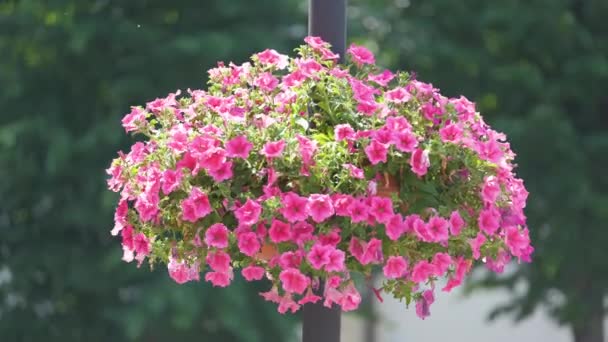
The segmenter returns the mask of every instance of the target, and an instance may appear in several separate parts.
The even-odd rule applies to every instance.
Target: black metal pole
[[[318,36],[332,45],[332,50],[340,55],[340,61],[344,62],[346,42],[346,4],[347,0],[309,0],[309,9],[308,32],[310,36]]]
[[[308,27],[310,36],[318,36],[332,45],[332,50],[340,55],[340,61],[343,62],[345,57],[346,37],[346,0],[309,0],[309,14]],[[302,328],[303,342],[340,342],[341,310],[340,306],[334,305],[331,309],[324,306],[322,300],[314,304],[307,304],[303,306],[303,326]],[[318,295],[322,296],[324,285],[322,282],[317,291]]]

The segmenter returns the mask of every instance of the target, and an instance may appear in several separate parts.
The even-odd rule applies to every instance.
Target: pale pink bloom
[[[353,199],[352,203],[349,205],[348,209],[351,220],[351,222],[356,223],[362,222],[366,221],[368,217],[369,207],[365,203],[365,202],[359,199]]]
[[[320,72],[323,68],[316,60],[312,59],[306,59],[304,60],[297,60],[296,63],[298,68],[302,73],[304,76],[308,78],[316,76],[316,74]]]
[[[182,124],[177,124],[170,129],[169,134],[170,137],[167,146],[171,148],[174,153],[182,153],[186,151],[188,144],[188,130],[186,126]]]
[[[407,263],[405,259],[401,256],[390,256],[387,261],[385,266],[383,268],[383,273],[387,279],[394,279],[401,278],[405,276],[407,272]]]
[[[125,129],[126,132],[130,132],[138,130],[139,127],[147,124],[146,117],[146,113],[143,109],[136,107],[131,107],[131,112],[125,115],[122,121],[122,125]]]
[[[248,281],[261,280],[264,276],[265,272],[264,268],[258,266],[250,265],[244,268],[243,268],[242,272],[241,272],[244,278]]]
[[[465,223],[457,209],[451,213],[449,221],[450,221],[450,233],[454,236],[458,236],[464,227]]]
[[[354,99],[359,103],[364,102],[375,102],[375,96],[379,91],[375,88],[355,78],[349,78],[348,80],[352,90]]]
[[[279,302],[278,311],[279,313],[284,314],[288,311],[291,311],[291,313],[294,313],[298,311],[300,307],[293,299],[291,293],[288,293],[283,296]]]
[[[360,304],[362,299],[360,294],[355,287],[352,281],[347,285],[342,292],[342,297],[340,303],[342,310],[346,312],[356,310]]]
[[[111,236],[115,236],[128,224],[127,220],[128,210],[128,204],[127,200],[120,200],[115,212],[114,216],[114,220],[115,224],[111,232]]]
[[[411,125],[405,117],[400,116],[394,117],[396,116],[390,116],[386,118],[386,122],[384,127],[394,133],[402,131],[411,131],[412,127]]]
[[[304,38],[304,40],[308,45],[314,49],[322,49],[327,48],[329,44],[322,39],[322,38],[315,36],[308,36]]]
[[[183,177],[183,174],[181,170],[167,170],[163,172],[161,180],[162,190],[165,195],[169,194],[175,190],[181,185],[181,181]]]
[[[273,142],[269,142],[264,145],[263,150],[259,153],[269,158],[274,158],[279,157],[282,153],[286,145],[285,141],[283,140]]]
[[[279,82],[279,80],[269,72],[264,72],[255,79],[253,83],[263,91],[270,92],[276,88]]]
[[[328,272],[339,272],[344,271],[345,267],[345,252],[339,249],[333,249],[329,255],[329,261],[325,266],[325,270]]]
[[[295,70],[295,71],[291,73],[284,76],[282,80],[283,82],[283,88],[288,87],[286,88],[290,88],[298,86],[302,84],[306,79],[306,78],[303,73],[299,70]]]
[[[349,175],[354,178],[357,179],[363,179],[365,178],[363,170],[351,164],[350,164],[346,163],[348,164],[343,164],[342,166],[349,171]]]
[[[335,210],[335,215],[345,217],[350,216],[349,207],[354,199],[352,196],[338,193],[331,195],[332,202]],[[347,168],[345,163],[343,167]]]
[[[304,297],[298,301],[298,304],[303,305],[309,303],[313,303],[313,304],[321,300],[321,297],[314,294],[311,287],[309,287]]]
[[[302,294],[310,284],[310,279],[303,274],[297,269],[293,268],[289,268],[282,271],[279,276],[283,288],[286,292],[291,293]]]
[[[482,210],[479,215],[478,220],[479,228],[483,231],[487,233],[488,235],[492,235],[498,230],[500,226],[501,216],[500,212],[494,207],[490,207],[490,208]]]
[[[370,214],[374,216],[377,221],[381,223],[386,223],[394,216],[393,205],[391,198],[376,196],[371,197]]]
[[[317,243],[310,250],[307,255],[307,259],[310,265],[315,269],[319,270],[330,262],[330,255],[334,249],[330,246],[328,246]]]
[[[392,136],[392,142],[399,151],[406,152],[411,152],[415,150],[418,145],[418,141],[415,135],[410,131],[401,131],[395,132]]]
[[[371,116],[377,112],[380,108],[380,107],[376,102],[372,101],[368,101],[366,102],[360,102],[358,103],[356,108],[358,112],[363,113],[369,116]]]
[[[401,103],[408,102],[412,97],[412,96],[405,88],[401,87],[398,87],[394,89],[386,92],[385,93],[385,97],[386,101],[396,103]]]
[[[224,272],[209,272],[205,274],[205,280],[209,282],[211,282],[214,287],[227,287],[231,282],[233,278],[233,273],[231,269],[230,271]]]
[[[347,140],[353,140],[355,137],[355,132],[353,128],[348,124],[340,124],[335,126],[334,131],[335,139],[336,141]]]
[[[499,183],[495,176],[488,176],[484,181],[481,192],[481,197],[485,204],[493,204],[497,199],[501,192],[501,188]]]
[[[469,270],[472,264],[471,260],[468,260],[462,257],[458,257],[455,263],[455,270],[453,275],[448,281],[446,285],[441,291],[450,292],[454,288],[460,285],[466,274]]]
[[[245,136],[241,135],[234,138],[227,142],[226,146],[227,156],[230,157],[237,157],[245,159],[248,158],[250,152],[253,147],[253,144],[249,142]]]
[[[416,149],[412,154],[410,160],[410,164],[412,171],[420,177],[424,176],[427,172],[430,165],[429,154],[429,150]]]
[[[381,86],[386,87],[388,84],[395,76],[390,70],[385,70],[381,73],[376,75],[370,75],[368,76],[368,80],[376,83]]]
[[[341,79],[346,78],[349,76],[350,76],[349,71],[346,69],[342,69],[338,67],[335,67],[329,71],[329,74],[337,78]],[[335,58],[339,58],[339,57],[338,53],[333,55],[337,57]]]
[[[353,61],[356,64],[360,67],[366,64],[375,64],[375,58],[372,52],[366,48],[358,45],[352,44],[346,52],[350,54]]]
[[[418,317],[424,320],[426,317],[430,316],[430,306],[434,301],[435,300],[433,291],[432,290],[428,290],[424,292],[423,293],[421,297],[421,298],[416,301],[416,313]]]
[[[369,160],[372,165],[376,165],[381,162],[386,163],[387,161],[388,149],[387,145],[381,143],[376,140],[371,140],[370,144],[364,149],[367,156]]]
[[[486,241],[487,240],[485,236],[482,232],[479,232],[476,238],[468,240],[472,251],[473,257],[476,260],[480,258],[481,257],[480,250],[481,247]]]
[[[304,165],[314,164],[313,157],[317,150],[317,144],[316,142],[305,137],[301,135],[297,135],[296,138],[298,141],[299,151]]]
[[[401,215],[399,214],[394,214],[385,224],[386,235],[388,236],[390,240],[395,241],[397,240],[406,232],[407,228],[405,224]]]
[[[252,257],[258,253],[261,247],[261,246],[256,233],[252,232],[244,232],[237,235],[238,247],[241,252],[246,255]]]
[[[446,273],[448,269],[452,262],[452,259],[449,254],[445,253],[436,253],[432,260],[432,264],[436,267],[436,271],[435,275],[437,276],[441,276]]]
[[[148,238],[142,233],[137,233],[133,238],[133,249],[137,254],[140,258],[142,258],[150,253],[151,249],[151,244]]]
[[[207,195],[203,193],[201,189],[197,187],[193,187],[188,197],[181,202],[182,215],[182,219],[186,221],[192,222],[196,222],[197,220],[206,216],[212,211]]]
[[[205,238],[204,240],[208,247],[225,248],[228,246],[228,230],[226,226],[220,223],[216,223],[209,227],[205,233]]]
[[[516,227],[507,227],[505,230],[505,242],[511,254],[521,260],[529,261],[533,249],[530,245],[529,231],[526,229],[522,229],[521,231]]]
[[[239,222],[240,225],[252,226],[258,222],[260,215],[262,211],[262,207],[256,202],[250,199],[248,199],[244,205],[234,211],[235,216]]]
[[[301,252],[299,251],[295,252],[293,251],[289,251],[281,254],[278,261],[279,265],[282,269],[293,268],[299,268],[302,262],[303,257]]]
[[[332,201],[330,196],[321,194],[313,194],[309,196],[308,203],[308,210],[310,215],[315,222],[319,223],[334,215],[334,209]]]
[[[269,231],[268,231],[271,241],[277,243],[291,240],[291,226],[287,223],[283,222],[279,220],[273,219]]]
[[[206,262],[214,271],[219,272],[229,272],[231,269],[230,264],[231,260],[230,255],[225,252],[221,250],[217,250],[208,253],[206,257]]]
[[[282,208],[280,210],[281,214],[290,222],[294,223],[295,222],[306,220],[308,217],[308,213],[307,209],[308,199],[304,197],[299,196],[293,192],[288,192],[282,196],[281,201]]]
[[[224,149],[217,147],[212,147],[208,149],[203,153],[198,155],[197,160],[199,166],[209,171],[217,170],[223,167],[226,162],[226,152]]]
[[[176,283],[181,284],[194,280],[199,281],[199,261],[195,262],[192,266],[187,265],[184,261],[177,262],[173,257],[170,257],[167,265],[169,274],[170,276]]]
[[[439,133],[442,140],[442,141],[447,142],[455,142],[459,141],[462,137],[462,133],[463,133],[462,129],[459,125],[455,124],[450,124],[440,129]]]
[[[496,273],[500,273],[504,272],[504,268],[507,263],[511,260],[511,255],[506,251],[502,249],[498,251],[497,256],[496,258],[492,258],[490,257],[486,258],[486,267]]]
[[[416,283],[422,283],[426,282],[429,278],[437,273],[436,266],[432,264],[425,260],[421,260],[413,268],[411,275],[411,280]]]
[[[233,163],[231,162],[226,162],[219,168],[214,170],[210,170],[208,171],[210,176],[214,179],[214,181],[219,183],[232,178],[233,176]]]
[[[267,292],[260,292],[259,294],[267,301],[278,303],[280,302],[281,298],[278,293],[278,290],[276,286],[273,286],[271,290]]]
[[[284,69],[288,64],[288,56],[279,53],[273,49],[267,49],[257,54],[258,59],[261,64],[275,66],[279,69]]]
[[[363,252],[358,259],[353,253],[353,255],[362,265],[366,265],[372,263],[374,264],[383,262],[383,257],[384,255],[382,249],[382,241],[376,238],[371,238],[369,242],[363,244]],[[352,244],[353,239],[350,243]]]
[[[448,221],[440,217],[436,216],[431,218],[426,226],[429,234],[431,238],[431,241],[436,242],[444,242],[448,240],[449,236],[449,225]]]
[[[325,299],[323,305],[328,308],[331,308],[334,303],[341,305],[343,297],[342,293],[335,288],[331,287],[326,287],[324,294]]]

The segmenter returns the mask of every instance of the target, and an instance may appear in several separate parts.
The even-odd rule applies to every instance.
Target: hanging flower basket
[[[363,47],[354,45],[347,51],[352,65],[338,65],[329,45],[316,37],[308,37],[295,59],[268,49],[253,56],[251,63],[223,65],[209,71],[208,90],[189,90],[186,97],[178,92],[134,108],[122,120],[125,129],[142,137],[127,154],[120,153],[108,169],[110,189],[120,193],[112,235],[121,235],[124,260],[168,265],[168,274],[179,284],[201,278],[219,287],[229,286],[237,269],[248,282],[268,278],[274,285],[261,296],[278,304],[279,312],[296,311],[305,303],[322,300],[325,306],[339,305],[345,311],[356,309],[362,300],[351,276],[356,273],[370,275],[374,268],[381,268],[386,278],[381,289],[408,303],[415,301],[418,315],[427,317],[437,281],[446,278],[445,292],[459,285],[476,260],[481,262],[498,273],[512,257],[529,263],[532,252],[524,212],[527,194],[522,181],[513,174],[513,155],[504,135],[489,128],[467,98],[445,98],[431,85],[417,80],[407,73],[382,70],[375,65],[374,55]]]

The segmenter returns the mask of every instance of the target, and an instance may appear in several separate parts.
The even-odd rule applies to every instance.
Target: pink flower
[[[352,60],[360,67],[366,64],[375,64],[375,58],[372,52],[365,47],[352,44],[347,51],[351,56]]]
[[[434,301],[435,300],[433,291],[432,290],[428,290],[424,292],[423,292],[422,296],[416,302],[416,313],[418,317],[424,320],[426,317],[430,316],[430,306]]]
[[[358,103],[356,108],[358,112],[371,116],[375,114],[378,109],[380,109],[380,107],[376,102],[372,101],[368,101],[364,102],[360,102]]]
[[[392,142],[399,151],[404,152],[411,152],[415,150],[418,145],[418,141],[416,137],[412,132],[408,131],[401,131],[399,132],[394,132],[392,138]]]
[[[183,177],[183,173],[179,170],[167,170],[163,172],[161,180],[162,190],[165,195],[169,194],[175,190],[181,185],[181,181]]]
[[[254,145],[250,143],[245,136],[241,135],[234,138],[227,142],[226,146],[227,156],[230,157],[237,157],[245,159],[248,158],[250,152]]]
[[[367,221],[369,208],[362,200],[358,199],[354,199],[348,208],[349,214],[350,214],[351,222],[356,223]]]
[[[356,179],[363,179],[365,178],[363,170],[351,164],[346,163],[348,164],[343,164],[342,166],[349,171],[350,176]]]
[[[310,279],[301,273],[298,269],[293,268],[289,268],[282,271],[279,276],[283,288],[286,292],[291,293],[302,294],[310,284]]]
[[[114,219],[115,225],[111,232],[111,236],[115,236],[128,224],[127,222],[128,208],[128,204],[127,200],[120,200],[114,215]]]
[[[273,49],[267,49],[262,52],[256,55],[261,64],[275,66],[279,69],[284,69],[288,64],[288,56],[279,53]]]
[[[468,260],[460,256],[455,263],[455,270],[453,275],[448,281],[446,285],[441,291],[450,292],[454,288],[460,285],[466,274],[469,270],[472,264],[471,260]]]
[[[209,227],[205,233],[205,242],[209,247],[224,248],[228,247],[228,230],[226,226],[220,223],[216,223]]]
[[[496,177],[490,176],[485,179],[481,192],[481,197],[485,204],[493,204],[497,199],[501,192],[501,188]]]
[[[493,235],[500,226],[500,222],[501,218],[500,212],[494,207],[490,207],[490,208],[482,210],[479,215],[478,219],[478,223],[481,230],[485,232],[489,235]]]
[[[280,141],[273,142],[269,142],[264,145],[263,150],[259,153],[269,158],[274,158],[279,157],[282,153],[286,145],[286,144],[284,140],[278,140]]]
[[[133,238],[133,247],[134,251],[138,254],[139,258],[142,258],[150,253],[151,249],[151,244],[147,237],[142,233],[137,233]]]
[[[342,310],[346,312],[356,310],[360,304],[362,299],[360,294],[355,287],[352,280],[345,288],[342,292],[342,297],[340,303]]]
[[[299,310],[300,306],[294,301],[291,293],[287,293],[280,299],[278,308],[278,312],[284,315],[287,311],[291,311],[291,313],[295,313]]]
[[[257,237],[257,234],[253,232],[246,232],[244,233],[240,233],[237,237],[239,250],[244,254],[250,257],[252,257],[258,253],[261,247],[260,243]]]
[[[233,273],[234,272],[231,271],[227,272],[210,272],[206,273],[205,278],[205,280],[212,283],[214,287],[226,287],[229,285],[233,278]]]
[[[323,69],[322,65],[317,62],[316,60],[312,59],[307,59],[303,60],[297,60],[296,63],[298,68],[304,76],[308,78],[313,77]]]
[[[390,102],[397,103],[401,103],[408,102],[412,97],[412,96],[405,88],[401,87],[398,87],[388,91],[385,94],[385,99]]]
[[[308,207],[309,213],[313,220],[318,223],[322,222],[333,215],[334,215],[334,208],[330,196],[321,194],[311,194],[308,200]]]
[[[189,266],[183,261],[177,262],[174,258],[170,257],[167,265],[169,274],[170,276],[176,283],[181,284],[194,280],[199,281],[199,263],[197,262],[192,265],[193,266]]]
[[[336,141],[349,140],[353,140],[355,136],[355,132],[353,128],[348,124],[340,124],[335,126],[334,131],[335,139]]]
[[[279,220],[273,219],[271,226],[269,230],[269,234],[271,241],[277,243],[291,240],[291,226],[287,223],[283,222]]]
[[[350,215],[348,208],[354,199],[352,196],[338,193],[331,195],[331,197],[335,211],[335,214],[338,216],[346,217]],[[347,167],[343,165],[343,167]]]
[[[288,251],[281,254],[279,258],[279,266],[284,269],[289,268],[299,268],[302,262],[303,257],[301,252],[300,251],[296,252],[292,251]]]
[[[298,304],[303,305],[309,303],[313,303],[313,304],[321,300],[321,297],[314,294],[311,287],[309,287],[304,297],[298,301]]]
[[[281,298],[278,293],[278,290],[276,286],[273,286],[271,290],[267,292],[263,292],[259,293],[266,301],[274,302],[275,303],[279,303],[281,299]]]
[[[447,142],[455,142],[459,141],[462,137],[462,129],[459,125],[455,124],[450,124],[440,129],[439,133],[442,140],[442,141]]]
[[[507,227],[505,230],[505,241],[508,248],[512,255],[516,257],[525,261],[529,261],[533,249],[530,245],[529,233],[527,229],[520,230],[516,227]]]
[[[475,260],[479,259],[481,255],[480,253],[480,249],[482,245],[486,242],[486,237],[480,232],[474,239],[470,239],[469,242],[472,251],[473,257]]]
[[[293,192],[288,192],[282,196],[281,202],[282,206],[280,210],[281,214],[290,222],[294,223],[295,222],[306,220],[308,217],[308,213],[307,209],[308,199],[304,197],[299,196]]]
[[[375,196],[371,198],[370,214],[374,216],[378,222],[386,223],[394,216],[392,199],[378,196]]]
[[[449,225],[448,221],[440,217],[435,216],[430,219],[427,225],[427,230],[431,237],[431,241],[436,242],[443,242],[448,240],[449,236]]]
[[[381,240],[375,238],[371,238],[369,242],[363,244],[363,252],[358,258],[351,250],[351,254],[363,265],[366,265],[372,263],[381,263],[383,260],[382,244]],[[353,242],[355,238],[351,241],[351,246]]]
[[[327,47],[328,43],[323,40],[322,38],[315,36],[308,36],[304,38],[305,42],[314,49],[322,49]]]
[[[316,243],[307,254],[307,259],[311,266],[315,269],[319,270],[330,262],[330,255],[333,250],[331,246],[322,245],[318,243]]]
[[[464,227],[465,223],[460,214],[457,210],[456,210],[451,213],[450,220],[450,231],[453,236],[458,236]]]
[[[262,211],[262,207],[256,202],[250,199],[248,199],[246,203],[235,211],[234,213],[239,222],[240,225],[252,226],[258,222],[260,215]]]
[[[210,176],[214,179],[214,181],[219,183],[232,178],[233,176],[233,169],[232,171],[233,163],[231,162],[226,162],[219,168],[214,170],[210,170],[208,171]]]
[[[420,177],[424,176],[427,172],[430,165],[429,154],[429,150],[416,149],[412,154],[410,161],[410,166],[411,164],[412,171]]]
[[[242,270],[242,274],[244,278],[248,281],[260,280],[264,277],[265,272],[264,268],[257,266],[256,266],[251,265],[246,267]]]
[[[223,148],[213,147],[203,153],[199,155],[197,161],[199,166],[209,171],[217,170],[224,166],[226,159],[226,152]]]
[[[345,267],[345,252],[339,249],[332,248],[332,250],[330,254],[329,255],[329,260],[327,264],[325,266],[325,270],[328,272],[339,272],[344,271]]]
[[[411,280],[416,283],[421,283],[425,282],[432,276],[437,273],[436,266],[432,264],[425,260],[422,260],[415,265],[412,271],[411,276]]]
[[[386,229],[386,234],[390,240],[395,241],[397,240],[406,232],[407,228],[403,220],[402,216],[399,214],[394,214],[385,225]]]
[[[306,222],[297,222],[292,228],[292,238],[296,243],[301,244],[308,241],[312,239],[312,234],[314,230],[313,226]]]
[[[306,78],[300,70],[295,70],[295,71],[284,76],[282,80],[283,80],[283,86],[289,88],[298,86],[302,84],[306,79]]]
[[[304,165],[314,164],[313,157],[317,150],[317,146],[316,142],[309,139],[301,135],[297,135],[299,150],[302,160]]]
[[[441,276],[446,273],[448,269],[452,262],[452,259],[449,254],[445,253],[436,253],[432,260],[432,264],[436,267],[436,271],[435,275],[437,276]]]
[[[221,250],[217,250],[207,254],[206,259],[207,264],[216,272],[229,272],[231,269],[230,265],[231,259],[229,255],[225,252]]]
[[[270,92],[276,88],[279,82],[280,81],[269,72],[264,72],[253,81],[254,85],[258,87],[263,91]]]
[[[140,108],[136,107],[131,107],[131,111],[128,115],[127,113],[122,120],[122,125],[127,133],[129,132],[136,131],[140,125],[143,125],[147,123],[146,118],[146,114],[144,110]]]
[[[372,165],[376,165],[381,162],[386,163],[387,159],[388,149],[386,145],[381,143],[376,140],[371,140],[370,144],[365,148],[365,152],[369,160]]]
[[[388,84],[395,76],[390,70],[384,70],[381,74],[375,75],[369,75],[367,79],[376,83],[381,86],[386,87]]]
[[[196,222],[197,220],[206,216],[212,211],[207,195],[203,193],[201,189],[197,187],[193,187],[189,195],[186,199],[181,202],[182,215],[182,219],[186,221],[192,222]]]
[[[407,271],[407,263],[405,259],[401,256],[390,256],[387,261],[385,266],[383,268],[383,273],[387,279],[394,279],[401,278],[405,276]]]

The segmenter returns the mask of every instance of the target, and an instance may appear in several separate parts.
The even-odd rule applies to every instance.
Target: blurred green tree
[[[505,131],[518,155],[519,173],[525,180],[531,194],[527,211],[536,251],[532,265],[523,265],[504,277],[489,276],[477,286],[506,287],[514,291],[512,300],[491,313],[491,317],[512,312],[517,320],[525,319],[540,306],[547,308],[555,320],[570,327],[576,342],[604,342],[605,334],[602,329],[608,291],[608,261],[606,252],[608,244],[608,179],[606,175],[608,168],[608,50],[608,2],[604,0],[569,0],[455,1],[449,0],[417,1],[411,0],[377,1],[351,0],[351,28],[366,32],[358,40],[376,48],[385,64],[416,71],[422,80],[429,81],[451,96],[465,95],[478,103],[478,108],[492,125]],[[523,279],[527,285],[526,290],[518,294],[514,286]]]
[[[4,341],[167,341],[171,340],[250,341],[287,340],[293,331],[290,319],[276,315],[276,307],[265,303],[256,294],[267,285],[251,286],[239,281],[229,289],[213,289],[204,283],[181,286],[172,283],[164,269],[153,272],[122,263],[120,243],[109,235],[115,198],[106,188],[104,170],[120,148],[127,148],[129,140],[119,123],[122,114],[128,112],[130,105],[140,104],[178,89],[204,87],[205,71],[219,60],[243,62],[253,53],[269,46],[288,53],[305,34],[305,20],[298,1],[267,0],[254,2],[133,0],[121,2],[101,0],[91,1],[61,0],[5,0],[0,2],[0,257],[0,338]]]

